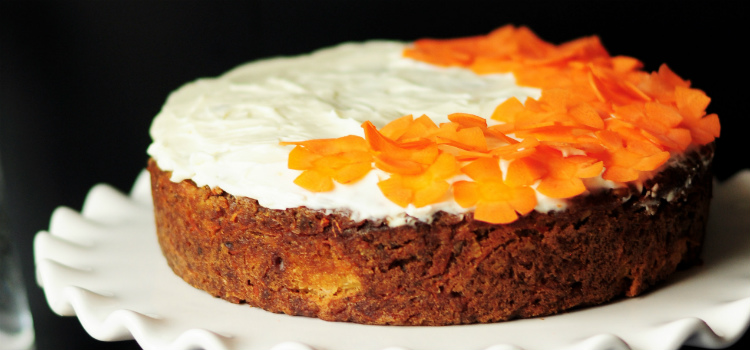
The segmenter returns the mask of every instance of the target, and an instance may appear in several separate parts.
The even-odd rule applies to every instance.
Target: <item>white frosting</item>
[[[410,114],[417,117],[425,113],[437,123],[446,122],[448,114],[458,112],[472,113],[488,119],[497,105],[513,95],[523,101],[527,97],[539,98],[541,90],[517,86],[511,74],[478,75],[461,68],[441,68],[401,57],[405,43],[389,42],[369,42],[358,44],[345,44],[302,56],[265,60],[243,65],[218,78],[202,79],[186,85],[171,94],[162,110],[155,119],[151,129],[153,142],[148,151],[162,169],[172,171],[172,181],[191,179],[199,186],[219,187],[234,195],[255,198],[264,206],[275,210],[302,206],[324,210],[348,210],[354,220],[386,218],[391,226],[405,224],[414,219],[429,222],[433,213],[440,210],[456,214],[467,212],[451,199],[424,208],[400,207],[384,197],[377,186],[379,180],[387,178],[388,174],[375,169],[360,181],[350,185],[337,184],[332,192],[312,193],[292,183],[300,171],[287,169],[287,157],[293,146],[280,146],[278,141],[298,141],[354,135],[364,136],[361,124],[369,119],[379,128],[395,118]],[[538,193],[538,211],[561,209],[565,201],[553,200]]]

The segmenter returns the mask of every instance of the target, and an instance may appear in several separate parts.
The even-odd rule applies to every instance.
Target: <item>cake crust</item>
[[[198,187],[191,181],[171,182],[169,172],[161,170],[153,159],[149,161],[158,238],[163,254],[173,271],[191,285],[234,303],[244,303],[273,312],[321,318],[325,320],[388,325],[441,325],[483,323],[554,314],[577,307],[604,303],[620,296],[635,297],[666,278],[680,266],[697,264],[706,227],[712,184],[710,161],[713,155],[712,143],[687,154],[678,166],[668,167],[638,188],[634,185],[573,198],[566,210],[547,214],[535,211],[510,224],[498,225],[474,220],[472,214],[454,215],[438,211],[432,222],[390,227],[384,222],[352,221],[345,212],[328,213],[303,207],[279,210],[265,208],[252,198],[234,196],[218,188]]]

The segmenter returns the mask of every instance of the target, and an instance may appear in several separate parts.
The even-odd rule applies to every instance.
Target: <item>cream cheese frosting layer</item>
[[[512,74],[478,75],[466,69],[437,67],[401,57],[406,43],[374,41],[344,44],[301,56],[263,60],[241,66],[217,78],[201,79],[183,86],[171,94],[151,126],[152,143],[147,152],[163,170],[172,171],[172,181],[192,180],[199,186],[219,187],[233,195],[257,199],[262,206],[273,209],[284,209],[303,206],[313,209],[350,211],[353,220],[386,219],[393,226],[406,223],[413,218],[427,223],[436,211],[458,214],[468,211],[451,199],[421,208],[398,206],[384,197],[376,183],[389,175],[376,169],[355,184],[337,185],[332,192],[312,193],[292,183],[301,171],[287,169],[288,155],[293,146],[280,146],[279,141],[298,141],[354,135],[365,136],[360,124],[368,120],[380,128],[392,120],[411,113],[416,117],[426,114],[437,123],[448,122],[447,115],[456,112],[470,113],[489,119],[496,106],[513,95],[523,102],[527,97],[540,98],[540,89],[518,87]],[[546,211],[559,207],[563,202],[538,195],[537,210]]]

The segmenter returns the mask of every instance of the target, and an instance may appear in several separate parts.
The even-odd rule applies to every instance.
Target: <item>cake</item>
[[[525,27],[505,26],[483,36],[445,40],[424,39],[409,43],[382,41],[343,44],[306,55],[270,59],[247,63],[219,77],[191,82],[171,94],[152,126],[149,164],[158,240],[167,263],[185,282],[214,296],[274,312],[339,321],[384,325],[448,325],[493,322],[546,315],[638,295],[661,282],[678,269],[698,263],[707,221],[712,182],[711,163],[720,128],[717,115],[705,113],[710,99],[664,65],[649,74],[635,58],[609,55],[595,36],[556,45],[544,42]]]

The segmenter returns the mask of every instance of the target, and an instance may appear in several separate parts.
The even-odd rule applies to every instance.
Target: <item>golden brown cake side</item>
[[[548,214],[534,212],[508,225],[495,225],[473,220],[472,213],[461,216],[438,213],[431,224],[420,223],[395,227],[372,221],[353,222],[345,213],[330,214],[305,208],[274,210],[261,207],[255,199],[233,196],[221,190],[195,186],[191,181],[170,182],[170,173],[160,170],[154,161],[149,161],[158,237],[164,255],[174,272],[192,285],[234,303],[242,302],[274,312],[317,317],[325,320],[398,325],[442,325],[487,322],[553,314],[579,306],[599,304],[623,295],[636,296],[673,273],[679,266],[697,263],[706,226],[712,183],[710,167],[713,144],[687,155],[680,165],[668,168],[638,189],[632,186],[574,198],[567,210]]]

